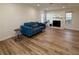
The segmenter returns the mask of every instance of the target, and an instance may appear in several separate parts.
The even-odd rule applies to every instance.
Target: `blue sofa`
[[[21,33],[26,36],[32,36],[37,33],[40,32],[46,28],[45,24],[37,22],[29,22],[27,23],[23,23],[25,24],[21,26],[20,29]]]

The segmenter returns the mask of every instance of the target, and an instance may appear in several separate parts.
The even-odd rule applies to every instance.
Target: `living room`
[[[31,54],[36,55],[34,54],[38,55],[41,54],[39,55],[43,55],[47,54],[49,55],[52,54],[50,55],[57,54],[79,54],[79,49],[78,51],[79,47],[77,45],[79,44],[78,39],[79,41],[79,19],[78,21],[79,17],[79,3],[73,3],[75,4],[69,3],[70,4],[66,3],[57,3],[59,4],[55,3],[3,3],[1,4],[0,5],[0,16],[1,14],[0,19],[1,19],[0,22],[0,41],[2,42],[0,47],[3,48],[0,51],[4,51],[4,53],[2,52],[0,52],[0,54],[14,54],[19,55],[17,54],[23,55],[21,54],[29,55]],[[42,33],[40,28],[40,33],[35,33],[32,37],[28,37],[28,33],[32,32],[30,31],[24,30],[23,29],[21,33],[24,34],[20,41],[15,41],[16,34],[15,30],[18,29],[20,29],[23,24],[24,26],[24,23],[31,23],[29,22],[34,22],[34,23],[38,22],[39,24],[42,23],[47,27],[45,29],[44,27]],[[66,23],[67,20],[70,23]],[[11,50],[8,52],[9,49],[13,49]],[[18,40],[20,39],[18,38],[17,38]],[[59,25],[56,24],[58,23]],[[11,48],[9,47],[12,46]],[[68,18],[69,16],[69,20]],[[38,30],[37,32],[39,32]],[[65,48],[64,46],[65,44]],[[70,25],[72,26],[69,26]],[[20,43],[17,43],[18,42]],[[52,46],[54,47],[51,47]],[[71,47],[72,46],[74,47]]]

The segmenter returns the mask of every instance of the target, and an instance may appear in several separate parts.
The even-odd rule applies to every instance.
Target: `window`
[[[66,25],[68,28],[71,27],[72,21],[72,12],[67,12],[66,15]]]

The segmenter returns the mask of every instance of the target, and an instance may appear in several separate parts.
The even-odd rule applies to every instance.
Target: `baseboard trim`
[[[9,39],[13,37],[15,37],[15,35],[11,35],[13,36],[10,36],[0,39],[0,41],[3,41]]]
[[[73,31],[79,31],[79,29],[71,28],[66,30],[73,30]],[[66,28],[65,28],[66,29]]]

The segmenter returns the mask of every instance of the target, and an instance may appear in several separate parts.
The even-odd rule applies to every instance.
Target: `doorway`
[[[71,29],[72,25],[72,12],[66,12],[65,15],[66,19],[65,20],[66,29]]]

